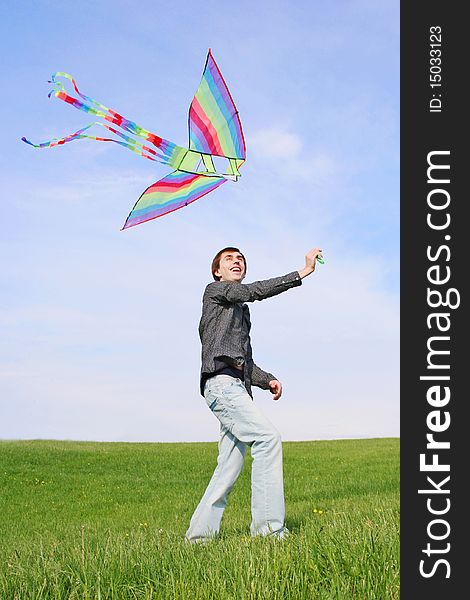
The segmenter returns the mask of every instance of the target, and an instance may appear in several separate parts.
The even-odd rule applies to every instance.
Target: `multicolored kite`
[[[242,128],[237,109],[220,71],[209,49],[201,82],[191,103],[189,111],[189,148],[184,148],[154,134],[80,92],[74,79],[66,73],[57,72],[52,77],[53,90],[49,93],[80,110],[102,118],[106,122],[96,121],[74,133],[59,139],[55,138],[37,145],[22,137],[23,141],[37,148],[51,148],[74,140],[85,139],[117,143],[150,160],[167,164],[175,169],[172,173],[148,187],[139,198],[128,217],[122,229],[128,228],[184,207],[219,187],[229,179],[236,181],[240,175],[239,169],[246,159],[246,149]],[[102,126],[120,139],[94,136],[83,133],[95,125]],[[56,79],[60,77],[68,79],[80,99],[68,94],[63,84]],[[226,166],[226,173],[218,173],[212,157],[222,157]],[[153,148],[134,139],[140,138],[151,144]],[[112,124],[124,131],[116,129]]]

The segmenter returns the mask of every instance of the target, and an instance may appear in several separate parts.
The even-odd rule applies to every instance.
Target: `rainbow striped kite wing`
[[[239,115],[230,93],[221,73],[209,49],[201,82],[190,106],[189,115],[189,137],[190,149],[205,154],[243,160],[246,158],[246,147]]]
[[[143,193],[136,203],[128,217],[122,229],[126,229],[144,222],[154,219],[181,208],[191,203],[212,191],[227,181],[224,177],[210,177],[179,171],[175,171],[148,187]]]

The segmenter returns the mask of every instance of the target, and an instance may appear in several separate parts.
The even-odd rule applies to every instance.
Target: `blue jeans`
[[[192,517],[186,537],[190,541],[202,541],[217,534],[229,494],[242,470],[247,445],[251,447],[251,453],[253,460],[252,468],[251,535],[272,535],[281,539],[288,533],[284,526],[285,509],[283,483],[282,446],[280,434],[270,422],[259,410],[247,392],[242,381],[227,375],[216,375],[205,383],[204,396],[209,407],[220,422],[219,454],[216,468],[205,492]]]

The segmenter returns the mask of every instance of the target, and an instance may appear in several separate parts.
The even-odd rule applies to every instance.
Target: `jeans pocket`
[[[216,410],[220,403],[220,401],[223,397],[223,391],[211,381],[209,380],[206,384],[204,391],[204,397],[208,407],[212,412],[216,412]]]
[[[212,411],[212,407],[220,396],[221,394],[221,390],[219,390],[213,379],[209,379],[205,384],[204,393],[204,397],[208,406]]]
[[[204,397],[209,408],[223,426],[232,431],[234,421],[233,409],[230,398],[227,394],[228,387],[232,386],[232,382],[228,382],[229,386],[219,386],[216,381],[214,385],[211,381],[211,384],[207,383],[204,392]]]
[[[206,397],[206,402],[210,410],[213,411],[214,408],[217,402],[217,400],[216,398],[214,399]]]

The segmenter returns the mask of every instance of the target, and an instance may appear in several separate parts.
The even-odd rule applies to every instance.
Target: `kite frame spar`
[[[152,133],[107,107],[80,92],[74,79],[68,73],[56,72],[51,79],[54,89],[49,93],[80,110],[102,118],[106,122],[96,121],[72,134],[35,145],[25,138],[21,140],[37,148],[49,148],[80,139],[92,139],[96,141],[114,142],[150,160],[170,165],[176,170],[149,186],[138,199],[126,220],[122,230],[159,217],[184,207],[214,190],[229,179],[237,181],[240,176],[239,170],[246,159],[246,146],[239,114],[227,85],[209,48],[200,84],[189,108],[188,121],[189,144],[185,148]],[[83,133],[95,125],[102,126],[120,139],[88,135]],[[212,157],[220,157],[228,160],[228,172],[218,173]],[[57,81],[58,76],[69,80],[79,98],[69,95],[61,82]],[[154,148],[135,139],[136,137],[152,144]],[[126,134],[110,125],[118,126]]]

